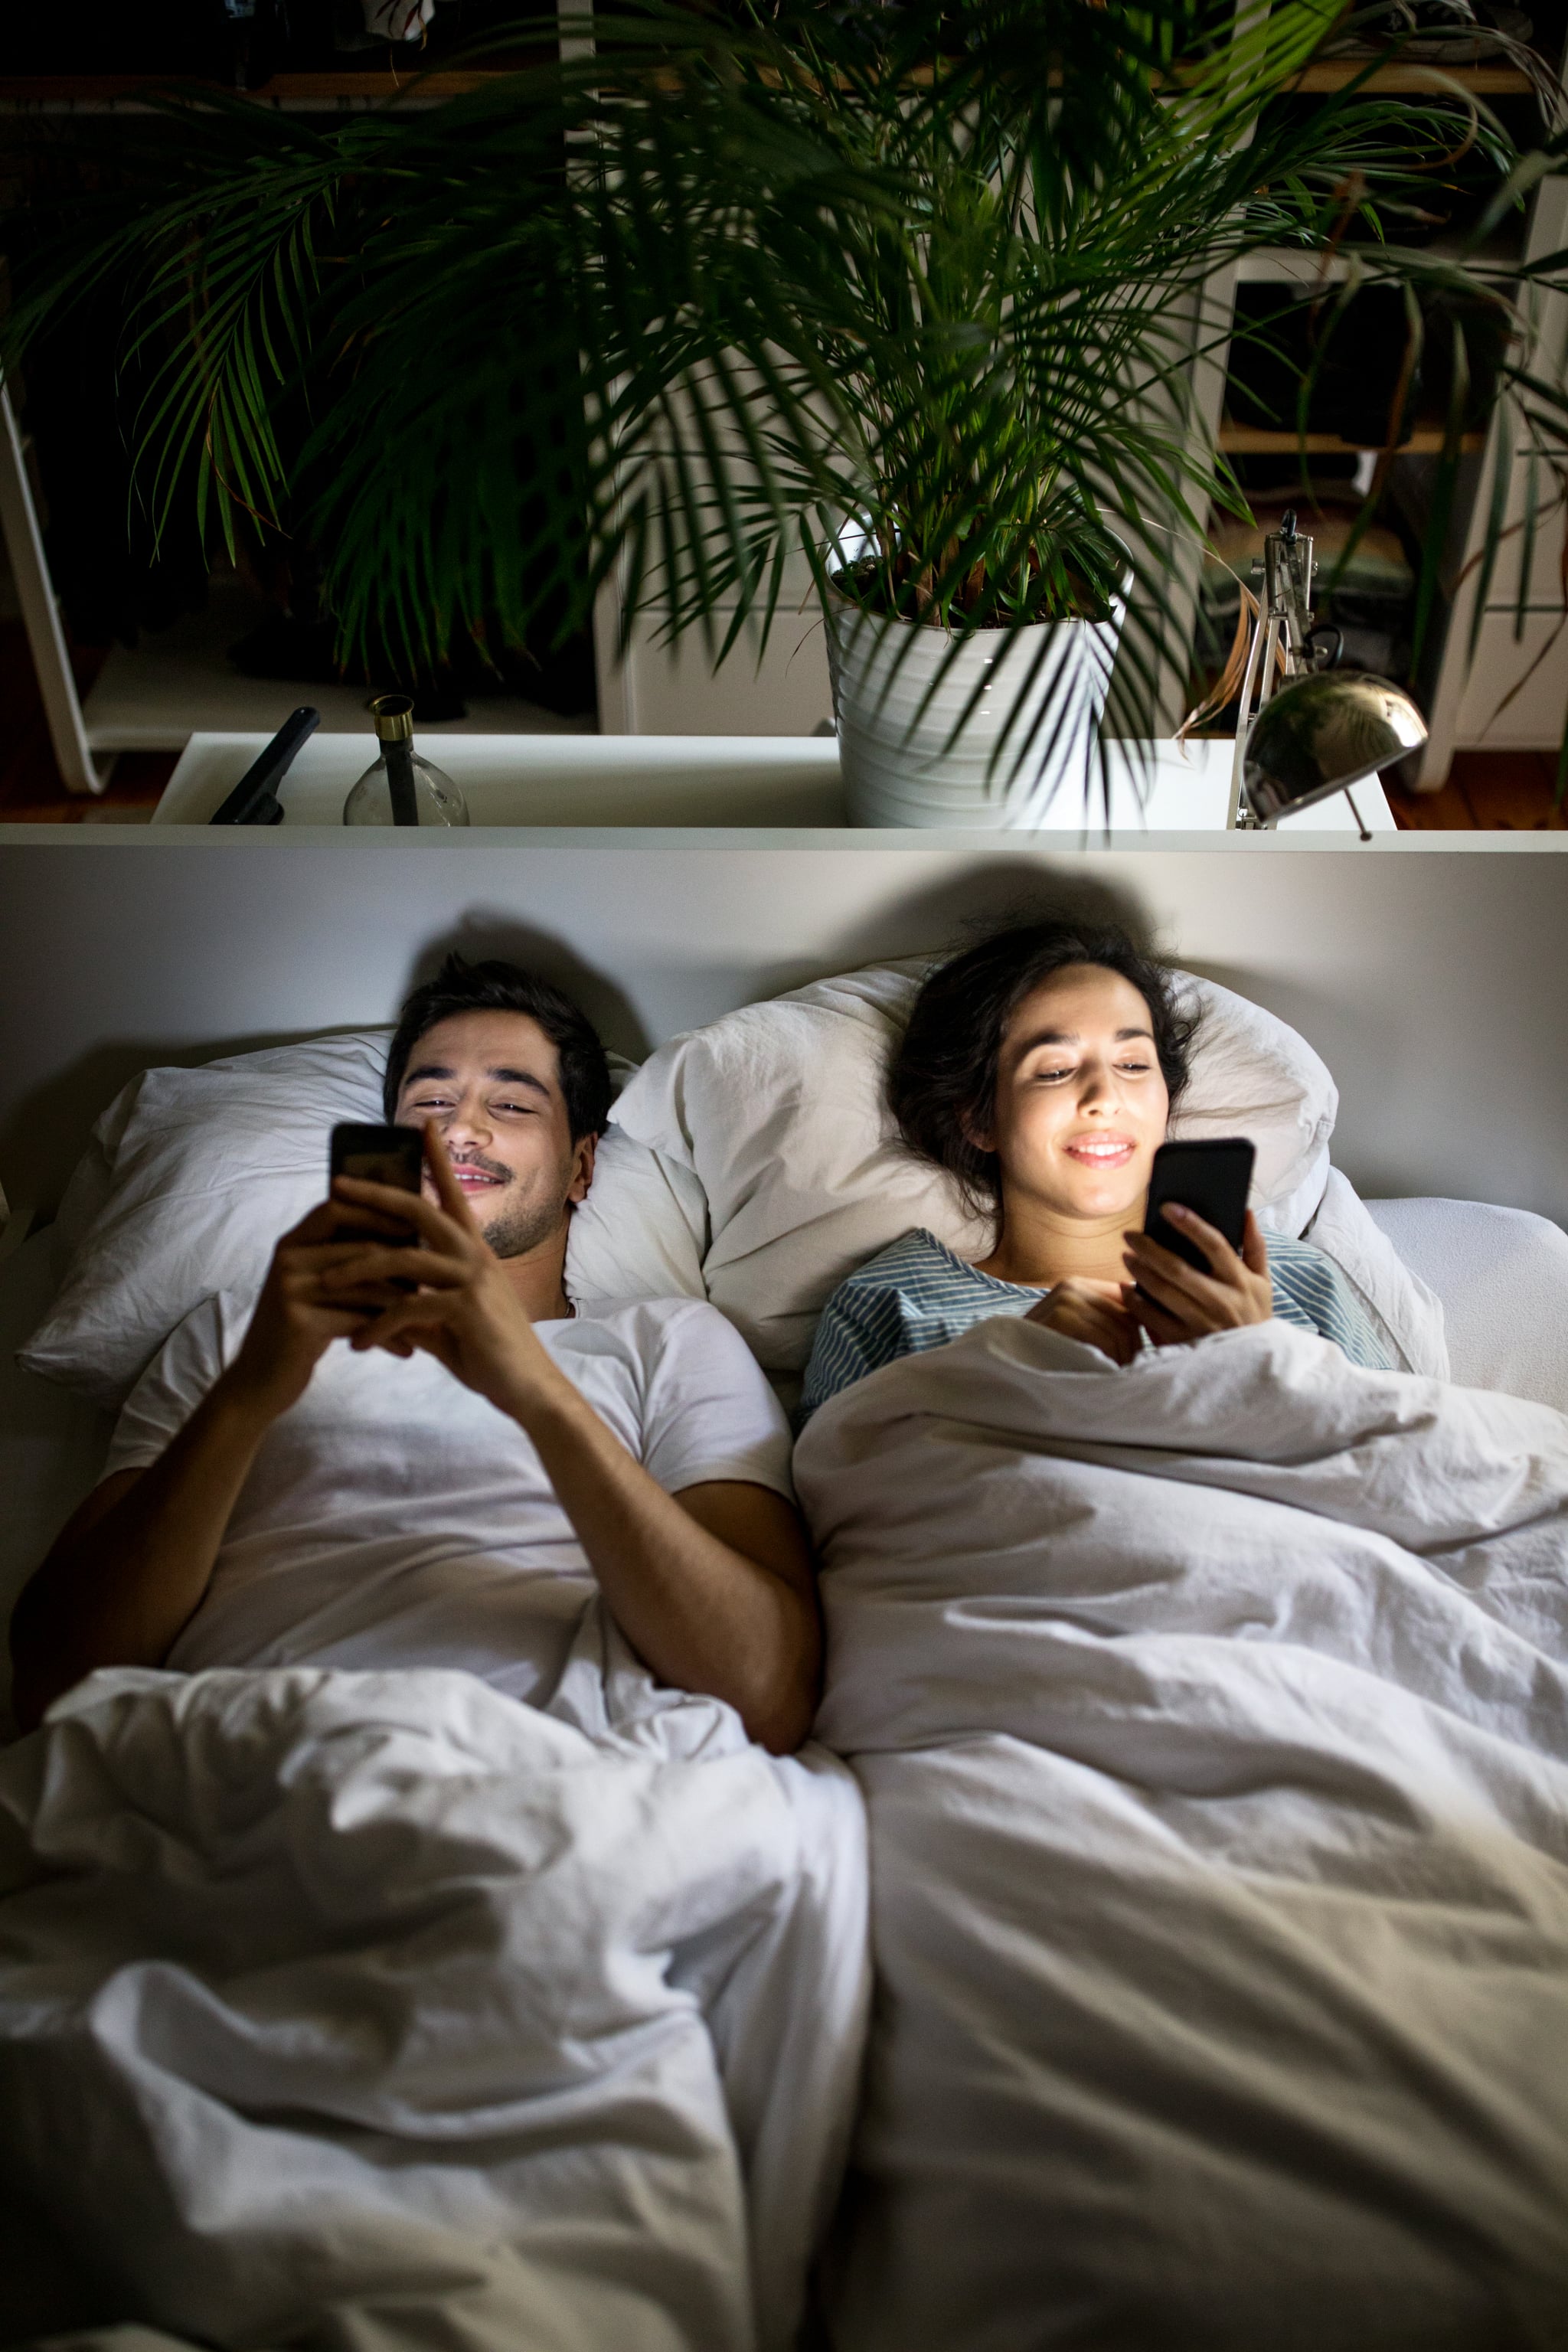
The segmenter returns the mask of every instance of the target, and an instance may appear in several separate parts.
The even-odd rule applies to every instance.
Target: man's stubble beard
[[[523,1256],[542,1246],[563,1229],[567,1216],[564,1200],[557,1202],[510,1202],[500,1209],[494,1223],[481,1225],[485,1240],[495,1256],[502,1260]]]

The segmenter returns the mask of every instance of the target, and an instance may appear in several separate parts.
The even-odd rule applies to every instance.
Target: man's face
[[[568,1204],[584,1199],[592,1177],[594,1139],[573,1140],[560,1085],[558,1051],[531,1017],[510,1012],[477,1011],[451,1016],[425,1032],[415,1046],[396,1099],[397,1123],[437,1126],[469,1206],[490,1247],[500,1258],[520,1257],[548,1242],[563,1228]],[[426,1171],[424,1197],[435,1201],[434,1186]]]

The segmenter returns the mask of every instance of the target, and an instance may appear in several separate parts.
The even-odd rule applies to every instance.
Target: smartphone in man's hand
[[[386,1125],[337,1124],[331,1132],[330,1182],[342,1177],[395,1187],[416,1194],[421,1191],[424,1164],[424,1136],[422,1129]],[[365,1229],[364,1238],[383,1241],[388,1246],[411,1245],[416,1237],[413,1226],[397,1235]],[[344,1228],[342,1238],[354,1238],[352,1228]]]
[[[1255,1146],[1246,1137],[1170,1141],[1161,1144],[1153,1158],[1144,1224],[1144,1234],[1196,1270],[1210,1272],[1209,1261],[1197,1243],[1171,1223],[1163,1213],[1167,1205],[1184,1206],[1218,1230],[1239,1255],[1255,1159]]]

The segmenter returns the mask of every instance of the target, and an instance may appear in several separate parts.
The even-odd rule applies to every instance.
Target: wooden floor
[[[1555,793],[1556,754],[1479,751],[1457,753],[1447,786],[1440,793],[1418,795],[1390,787],[1386,795],[1401,829],[1441,831],[1568,831],[1568,803],[1558,803]]]
[[[66,792],[54,760],[24,630],[18,622],[0,622],[0,823],[135,823],[148,820],[176,762],[174,753],[121,753],[105,794],[90,799]],[[1387,796],[1401,829],[1448,831],[1509,830],[1568,831],[1568,805],[1554,804],[1555,757],[1548,754],[1475,751],[1457,754],[1450,781],[1439,793],[1414,794],[1390,786]],[[106,656],[102,649],[76,652],[79,690],[86,692]]]

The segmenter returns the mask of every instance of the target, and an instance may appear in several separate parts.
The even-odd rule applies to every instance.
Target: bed
[[[155,2143],[170,2196],[132,2203],[113,2252],[121,2316],[175,2344],[517,2342],[552,2347],[787,2345],[796,2339],[808,2257],[820,2250],[814,2327],[843,2352],[1011,2352],[1025,2345],[1531,2345],[1557,2340],[1568,2290],[1547,2217],[1568,2185],[1568,2117],[1521,2090],[1521,2061],[1568,2024],[1568,1873],[1547,1578],[1539,1557],[1507,1570],[1537,1598],[1536,1682],[1467,1727],[1499,1751],[1419,1840],[1352,1841],[1357,1933],[1343,1952],[1342,2045],[1324,2058],[1321,1922],[1301,1912],[1293,1945],[1262,1897],[1256,1844],[1195,1860],[1153,1759],[1134,1769],[1029,1712],[1051,1676],[1009,1675],[1010,1644],[1039,1632],[970,1541],[973,1587],[931,1587],[938,1621],[965,1635],[938,1672],[926,1625],[879,1580],[860,1500],[878,1482],[843,1473],[876,1424],[823,1417],[802,1445],[803,1484],[824,1544],[833,1654],[823,1727],[868,1804],[877,1993],[847,2189],[835,2205],[861,2048],[864,1953],[848,1777],[824,1753],[781,1777],[732,1749],[619,1758],[601,1791],[591,1696],[527,1744],[447,1691],[378,1696],[377,1737],[416,1793],[479,1754],[489,1786],[540,1785],[533,1839],[573,1852],[595,1822],[608,1874],[641,1895],[626,1773],[665,1772],[676,1835],[707,1856],[663,1927],[665,1963],[605,2059],[563,2085],[561,2043],[533,2047],[512,2088],[518,2139],[497,2162],[483,2116],[437,2105],[446,2150],[407,2145],[408,2084],[392,2071],[346,2101],[306,2065],[280,2101],[195,2006],[110,2016],[129,1944],[149,1928],[129,1889],[89,1970],[95,2053],[19,2073],[16,1983],[0,2028],[13,2093],[11,2229],[37,2292],[20,2335],[58,2323],[44,2249],[74,2190],[16,2155],[19,2137],[87,2163],[101,2212]],[[578,1287],[700,1289],[732,1318],[787,1396],[831,1283],[893,1231],[921,1221],[963,1241],[956,1208],[896,1159],[879,1108],[879,1062],[921,966],[911,957],[824,980],[675,1037],[624,1078],[603,1213],[573,1237]],[[167,1298],[210,1276],[180,1246],[196,1196],[168,1182],[169,1139],[211,1132],[212,1103],[269,1139],[267,1234],[317,1184],[321,1128],[372,1098],[376,1032],[147,1076],[109,1109],[59,1207],[0,1267],[0,1571],[7,1596],[96,1470],[113,1403],[157,1339],[115,1286],[155,1263]],[[1304,1040],[1233,991],[1205,989],[1215,1049],[1186,1110],[1191,1131],[1254,1133],[1264,1209],[1326,1245],[1400,1349],[1397,1395],[1486,1391],[1492,1456],[1557,1462],[1568,1395],[1568,1237],[1545,1219],[1506,1207],[1422,1197],[1362,1203],[1332,1166],[1333,1081]],[[174,1695],[160,1677],[63,1711],[49,1763],[3,1818],[48,1832],[80,1888],[107,1864],[79,1841],[107,1781],[119,1809],[191,1841],[205,1784],[169,1756],[248,1757],[268,1790],[306,1782],[379,1820],[384,1782],[321,1780],[319,1760],[344,1748],[334,1693]],[[1165,1586],[1174,1639],[1276,1665],[1264,1611],[1184,1582],[1239,1453],[1196,1428],[1186,1452],[1217,1464],[1152,1526],[1147,1464],[1113,1459],[1127,1433],[1089,1423],[1056,1445],[1057,1494],[1086,1467],[1143,1496],[1117,1558],[1184,1536]],[[1368,2086],[1349,1982],[1380,1966],[1363,1925],[1468,1920],[1405,1993],[1442,2020],[1453,2063],[1385,2000],[1383,2073]],[[1447,1620],[1391,1668],[1365,1622],[1339,1642],[1351,1678],[1428,1734],[1478,1662]],[[478,1837],[495,1900],[477,1940],[510,1951],[505,1890],[531,1867],[490,1804],[435,1817],[387,1816],[412,1853]],[[1327,1699],[1314,1769],[1356,1832],[1421,1793],[1351,1748]],[[568,1964],[589,1988],[614,1988],[643,1927],[602,1906]],[[1084,1368],[990,1358],[984,1326],[965,1376],[1005,1423],[1020,1388]],[[1440,1538],[1411,1517],[1420,1477],[1378,1490],[1392,1518],[1361,1532],[1380,1561]],[[310,2014],[321,1940],[268,1956],[278,2014]],[[259,1934],[278,1857],[268,1853],[222,1916],[231,1938]],[[957,1446],[964,1416],[928,1393],[892,1399],[891,1415]],[[1273,1789],[1313,1789],[1305,1744],[1267,1755],[1250,1717],[1251,1759]],[[1210,1822],[1236,1750],[1209,1745],[1182,1802]],[[1464,2000],[1490,2016],[1519,2003],[1491,2086]],[[495,2037],[457,2053],[469,2070],[512,2063],[522,2021],[502,2008]],[[453,2016],[482,2008],[475,1948],[454,1931]],[[40,1896],[39,1943],[64,1968],[81,1924]],[[1300,1883],[1300,1853],[1270,1812],[1264,1828],[1280,1885]],[[129,2050],[179,2094],[126,2104]],[[1289,1350],[1247,1370],[1259,1395],[1306,1377]],[[328,2261],[310,2202],[359,2217]],[[1247,1508],[1333,1521],[1255,1479]],[[942,1518],[917,1471],[900,1484],[932,1529]],[[1374,2121],[1346,2139],[1340,2111],[1365,2093]],[[281,2135],[259,2201],[253,2166],[266,2133]],[[1325,1462],[1371,1442],[1335,1424]],[[584,1660],[587,1693],[614,1679],[604,1654]],[[1020,1480],[1050,1454],[1025,1433]],[[1137,1592],[1100,1594],[1102,1611],[1146,1607]],[[1311,1567],[1330,1594],[1342,1560]]]

